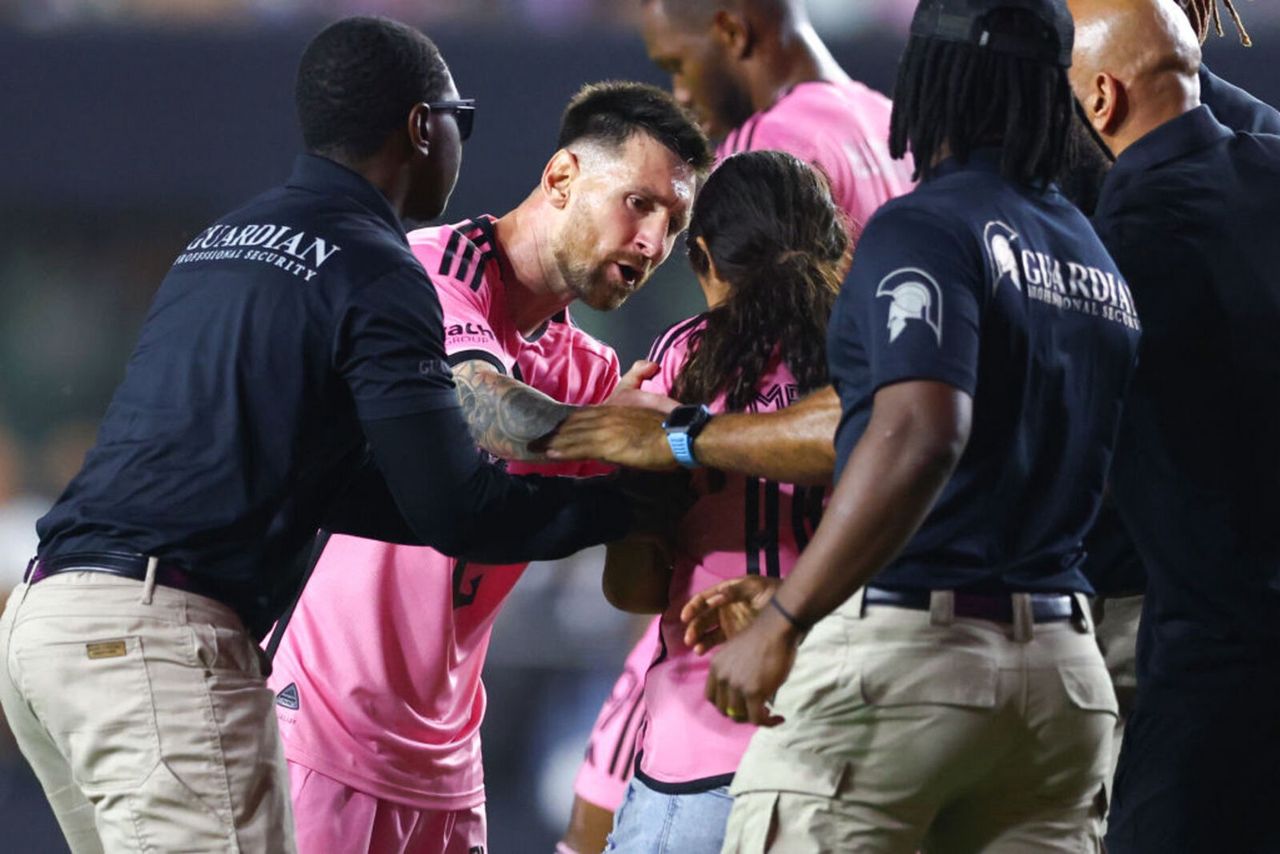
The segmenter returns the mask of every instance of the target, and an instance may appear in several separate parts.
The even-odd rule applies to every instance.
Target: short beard
[[[726,137],[747,122],[756,111],[746,88],[740,85],[731,75],[724,71],[716,71],[714,75],[713,90],[716,94],[714,102],[710,105],[716,121],[724,127],[723,133]]]
[[[564,247],[557,247],[553,253],[557,267],[568,289],[575,298],[594,310],[603,311],[610,311],[619,307],[626,299],[629,294],[616,290],[606,279],[606,268],[594,267],[571,258],[569,251]]]

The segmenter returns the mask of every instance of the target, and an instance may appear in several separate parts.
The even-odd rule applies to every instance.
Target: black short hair
[[[665,16],[683,29],[688,30],[704,29],[710,24],[716,12],[725,7],[725,0],[641,0],[644,6],[660,5]]]
[[[713,163],[714,157],[710,144],[689,113],[679,106],[670,94],[652,85],[623,81],[606,81],[585,86],[571,99],[562,116],[557,148],[564,148],[579,140],[592,140],[614,147],[622,146],[637,133],[646,133],[661,143],[700,173],[705,173]]]
[[[807,16],[803,0],[641,0],[642,6],[660,5],[667,18],[686,30],[700,30],[709,26],[717,12],[723,10],[741,13],[750,12],[777,20],[788,14]]]
[[[985,146],[1002,147],[1001,167],[1004,178],[1021,184],[1044,185],[1059,176],[1068,151],[1074,102],[1065,69],[1052,64],[1024,58],[973,45],[911,36],[903,54],[894,93],[890,135],[890,153],[901,158],[909,149],[915,159],[916,177],[930,178],[944,144],[960,162],[965,162],[974,149]],[[994,32],[1035,33],[1044,29],[1040,19],[1021,9],[1010,8],[993,11],[984,23]]]
[[[299,66],[295,91],[296,107],[307,151],[357,160],[373,155],[396,129],[403,126],[414,103],[439,99],[450,79],[446,64],[434,43],[417,29],[382,17],[351,17],[340,20],[321,31],[305,48]]]

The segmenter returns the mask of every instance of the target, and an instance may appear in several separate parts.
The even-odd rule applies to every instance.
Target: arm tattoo
[[[498,371],[482,360],[471,360],[454,367],[453,371],[458,397],[474,439],[486,451],[504,459],[531,460],[545,459],[543,455],[529,449],[529,443],[550,433],[575,408],[556,401],[542,393]]]

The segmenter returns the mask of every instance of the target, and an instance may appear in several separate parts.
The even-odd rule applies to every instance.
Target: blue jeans
[[[615,815],[613,832],[609,835],[605,851],[626,854],[719,854],[724,840],[726,823],[733,803],[727,786],[691,794],[666,794],[653,790],[634,777],[629,784],[622,803]]]

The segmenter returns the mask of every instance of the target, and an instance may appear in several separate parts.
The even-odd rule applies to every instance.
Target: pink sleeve
[[[505,372],[509,374],[513,361],[499,344],[487,315],[490,308],[487,288],[475,291],[453,279],[436,280],[436,285],[442,307],[445,332],[445,348],[452,365],[467,359],[457,357],[471,354],[488,356],[487,361],[496,360],[500,362]]]
[[[428,272],[437,292],[443,313],[445,348],[451,364],[457,364],[471,357],[480,358],[510,374],[514,361],[499,343],[489,316],[493,308],[489,279],[486,275],[473,281],[464,281],[456,275],[438,273],[451,242],[457,254],[459,238],[452,226],[415,231],[409,235],[412,251]],[[488,264],[482,252],[477,264]]]

